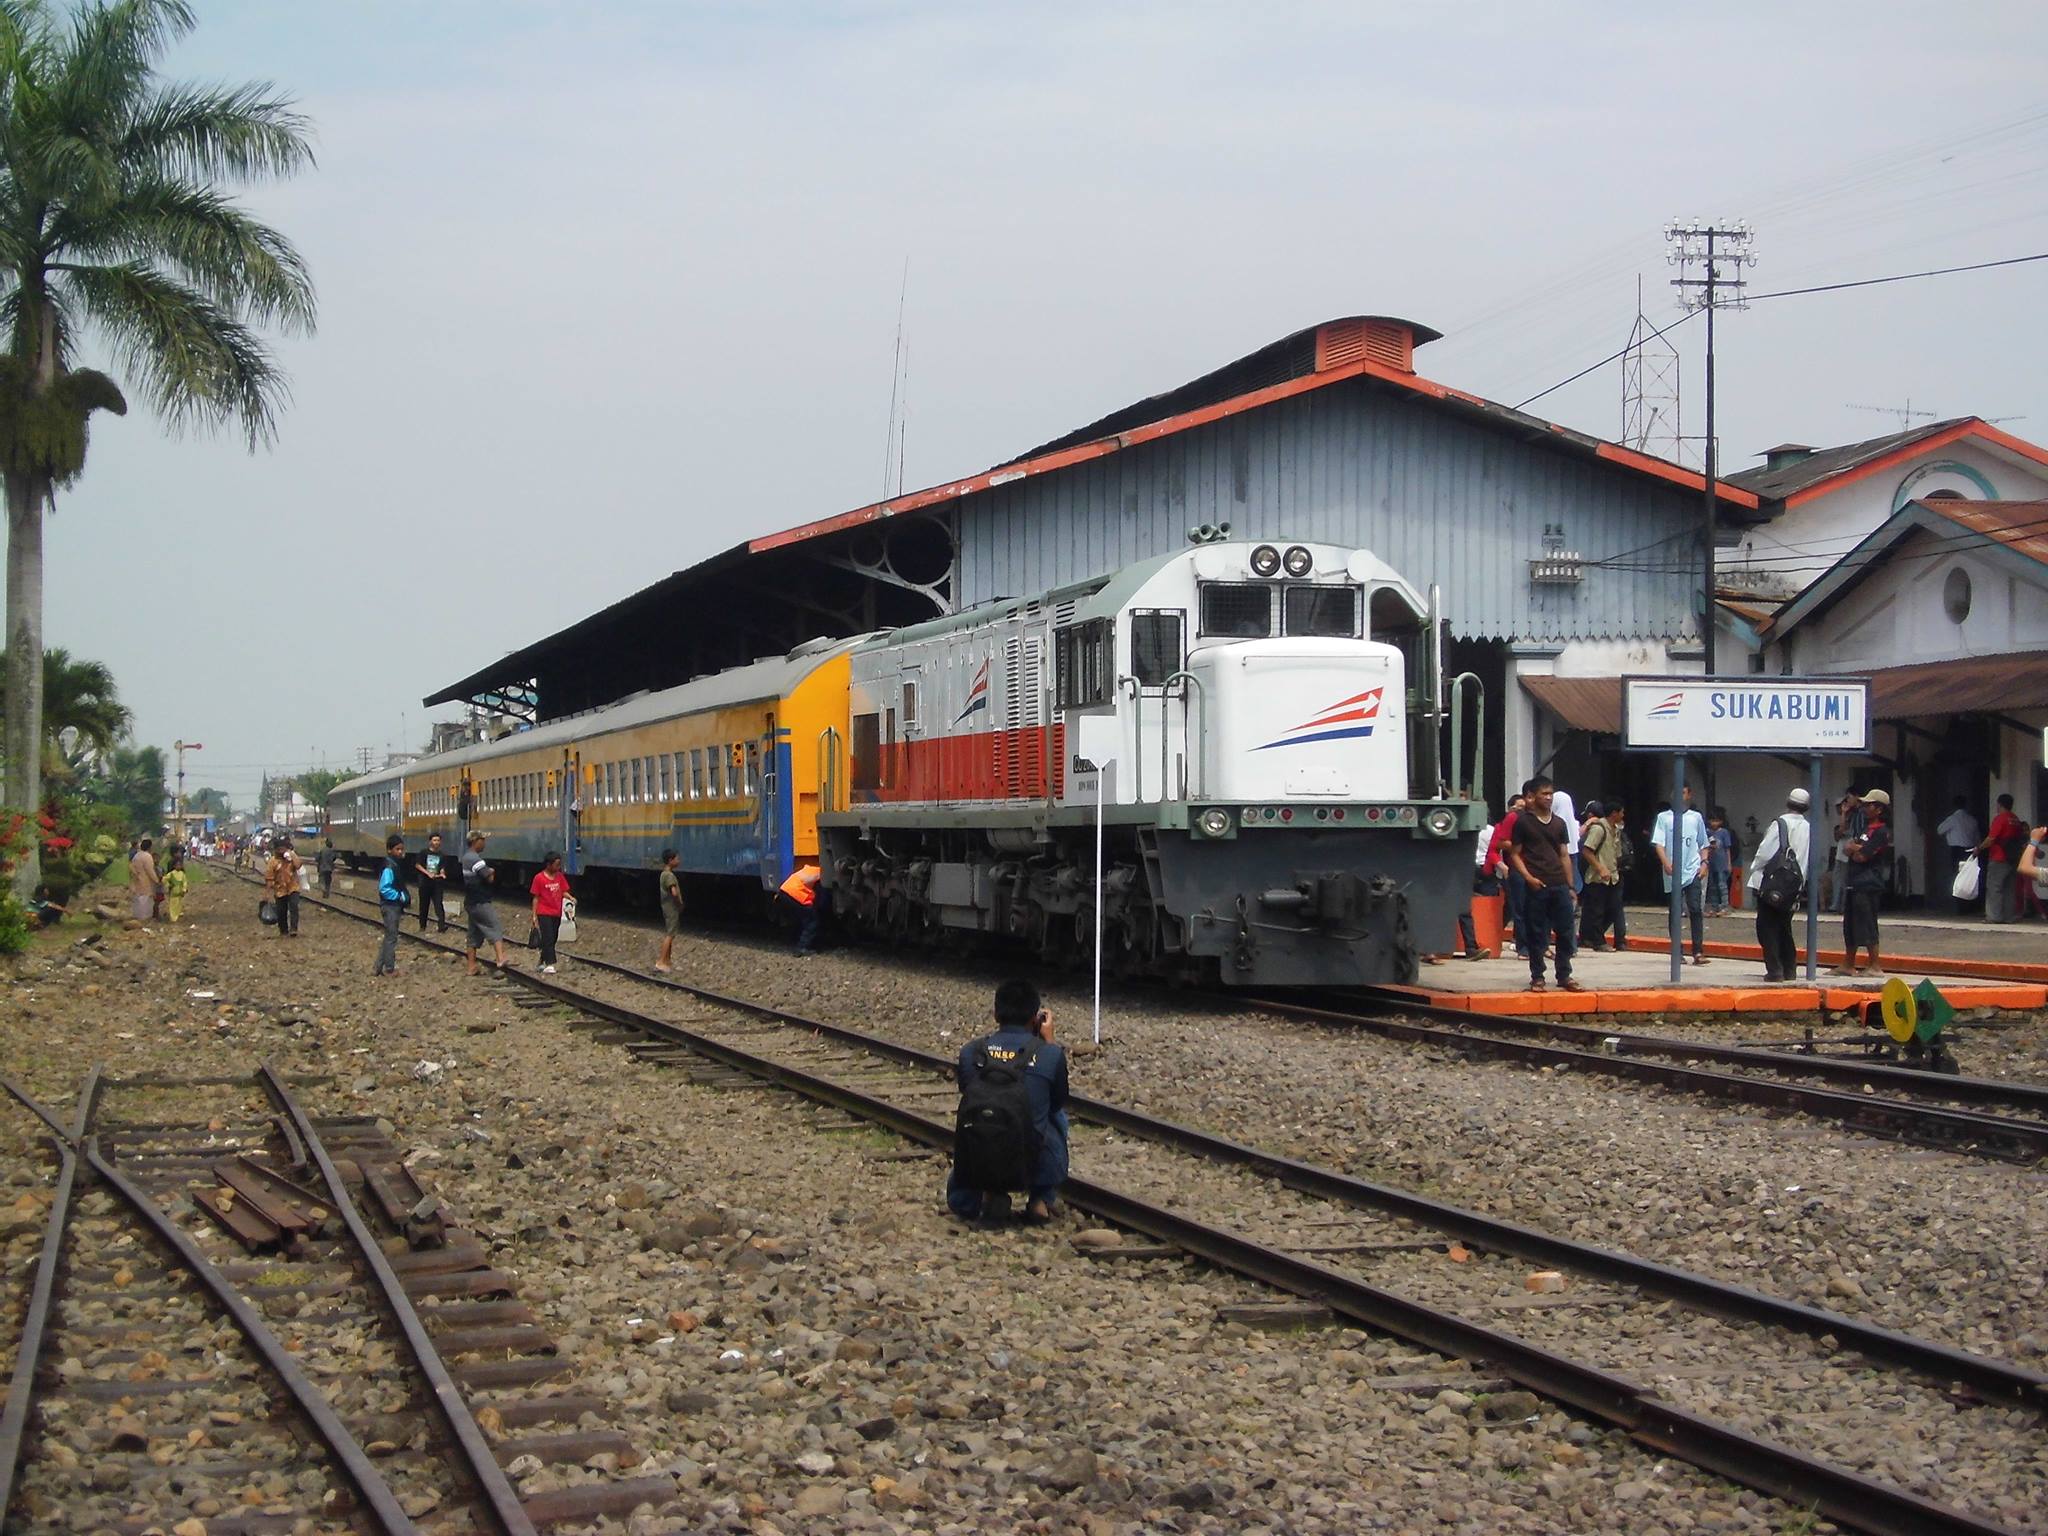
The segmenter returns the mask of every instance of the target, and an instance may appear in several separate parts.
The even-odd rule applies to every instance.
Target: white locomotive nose
[[[1399,800],[1408,797],[1407,750],[1400,652],[1390,645],[1369,641],[1311,638],[1242,641],[1199,647],[1189,655],[1188,668],[1201,682],[1206,701],[1214,701],[1202,734],[1205,794],[1212,798],[1250,801],[1305,798]]]

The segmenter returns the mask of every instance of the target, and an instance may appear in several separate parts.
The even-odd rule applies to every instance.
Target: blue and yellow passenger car
[[[673,847],[686,875],[720,878],[771,894],[799,861],[817,860],[820,795],[832,792],[832,773],[847,730],[849,653],[858,640],[820,641],[799,650],[463,749],[364,775],[336,787],[329,799],[329,835],[354,868],[373,868],[391,831],[402,832],[412,853],[437,831],[452,851],[474,830],[489,834],[488,856],[504,880],[523,881],[552,852],[562,853],[569,874],[600,882],[659,869],[661,849]]]

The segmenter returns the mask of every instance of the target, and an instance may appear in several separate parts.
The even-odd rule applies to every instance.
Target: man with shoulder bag
[[[1765,833],[1753,856],[1746,884],[1755,898],[1756,930],[1768,982],[1791,981],[1797,976],[1798,956],[1791,923],[1801,895],[1805,891],[1810,844],[1808,791],[1795,787],[1786,798],[1786,810]]]

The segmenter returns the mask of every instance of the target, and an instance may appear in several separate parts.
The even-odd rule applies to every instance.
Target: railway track
[[[1313,1306],[1461,1359],[1622,1430],[1641,1443],[1868,1532],[1986,1532],[2044,1528],[2042,1490],[2015,1487],[2048,1410],[2048,1376],[1821,1309],[1445,1204],[1102,1101],[1076,1097],[1076,1164],[1117,1180],[1072,1180],[1066,1194],[1075,1206],[1152,1241],[1126,1250],[1133,1263],[1199,1259],[1306,1299]],[[503,978],[610,1027],[607,1041],[712,1088],[774,1086],[934,1149],[950,1147],[951,1060],[839,1025],[578,955],[570,963],[602,978],[603,994],[516,969]],[[1942,1462],[1901,1466],[1890,1453],[1898,1420],[1913,1413],[1953,1423]],[[618,996],[652,990],[691,1001],[687,1019],[660,1017]],[[1558,1272],[1566,1290],[1527,1291],[1530,1264]],[[1948,1487],[1974,1491],[1966,1509],[1943,1500]],[[329,908],[366,923],[368,913]]]
[[[480,1246],[413,1178],[378,1121],[310,1117],[282,1075],[267,1066],[250,1077],[114,1079],[95,1069],[66,1124],[10,1081],[6,1095],[45,1123],[57,1165],[0,1428],[0,1522],[9,1533],[98,1530],[244,1536],[289,1532],[484,1533],[512,1536],[579,1526],[673,1496],[670,1478],[588,1479],[521,1497],[512,1476],[609,1452],[624,1463],[635,1458],[623,1433],[575,1427],[602,1400],[532,1391],[565,1373],[551,1341]]]
[[[1286,1017],[1347,1028],[1458,1053],[1610,1077],[1830,1119],[1865,1134],[1971,1155],[2030,1164],[2048,1155],[2048,1087],[2016,1080],[1957,1076],[1806,1053],[1657,1037],[1426,1003],[1398,991],[1360,988],[1337,1005],[1306,1004],[1260,996],[1254,1006]],[[1993,1113],[1999,1105],[2021,1114]]]

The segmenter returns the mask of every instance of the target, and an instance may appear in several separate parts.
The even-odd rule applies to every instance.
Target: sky
[[[874,501],[883,489],[900,292],[908,346],[905,481],[913,488],[974,471],[1325,317],[1401,314],[1446,333],[1416,357],[1427,377],[1515,405],[1623,346],[1642,295],[1653,325],[1677,318],[1662,231],[1676,217],[1752,223],[1756,293],[2048,251],[2048,7],[2035,0],[1669,6],[1379,3],[713,3],[360,0],[342,6],[199,0],[200,26],[164,62],[173,78],[274,82],[313,120],[318,169],[241,198],[299,244],[320,292],[318,334],[277,343],[294,390],[274,448],[169,432],[145,410],[95,421],[89,467],[48,523],[46,642],[111,665],[144,742],[200,741],[187,774],[249,803],[261,776],[422,743],[423,694],[738,540]],[[1840,293],[1764,301],[1719,319],[1719,442],[1728,470],[1782,439],[1829,445],[1895,430],[1901,409],[2012,418],[2005,429],[2048,442],[2048,262]],[[1621,434],[1620,374],[1611,364],[1530,408],[1585,431]],[[1678,327],[1686,434],[1702,430],[1698,321]]]

